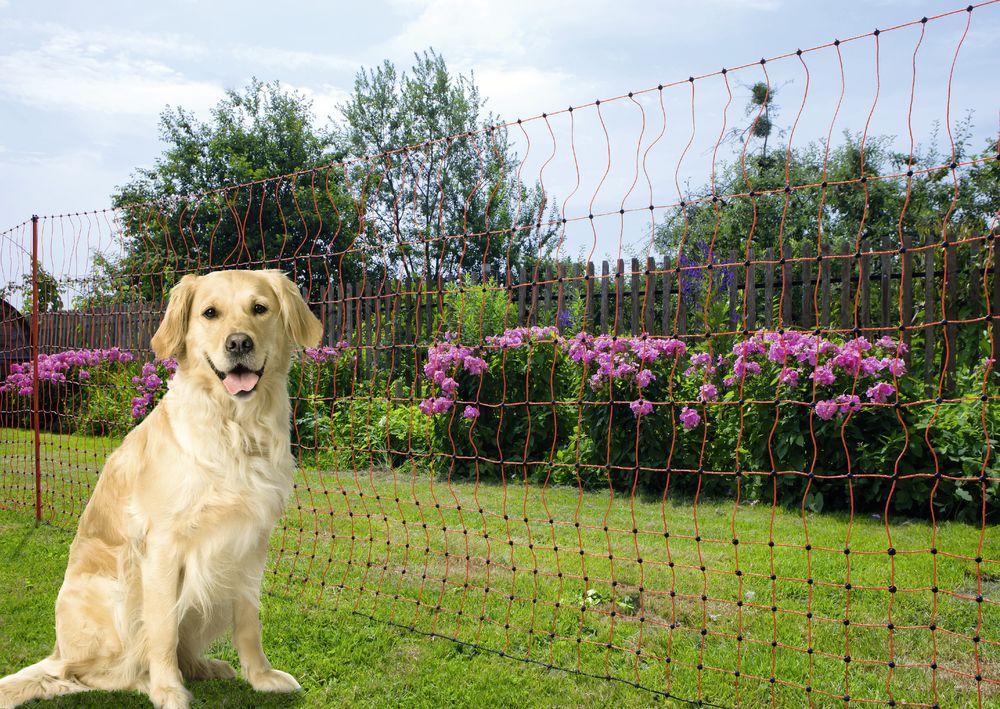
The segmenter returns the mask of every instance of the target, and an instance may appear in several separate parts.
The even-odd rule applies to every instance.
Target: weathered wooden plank
[[[613,328],[613,332],[616,336],[621,333],[623,326],[623,309],[625,296],[624,289],[624,259],[618,259],[615,277],[615,311]]]
[[[831,310],[831,264],[828,244],[823,243],[821,249],[821,257],[819,273],[819,277],[821,281],[821,309],[820,326],[824,329],[830,328]]]
[[[852,272],[857,258],[850,254],[849,246],[846,242],[841,245],[840,253],[842,257],[840,261],[841,278],[840,283],[840,328],[846,330],[854,326],[854,312],[855,290],[852,278]]]
[[[782,246],[780,263],[781,267],[782,281],[780,327],[788,329],[794,324],[793,313],[793,297],[791,247],[789,243],[785,242]]]
[[[669,256],[664,256],[663,261],[661,278],[662,284],[662,329],[661,334],[665,336],[672,333],[672,324],[674,313],[671,307],[671,281],[670,260]]]
[[[957,257],[957,245],[952,241],[947,241],[944,248],[945,255],[945,318],[947,322],[945,327],[946,349],[947,354],[945,366],[946,370],[946,379],[945,388],[949,394],[953,390],[957,357],[957,326],[956,321],[958,317],[958,279],[959,275]]]
[[[608,282],[609,278],[609,265],[607,261],[603,259],[602,264],[601,291],[601,325],[600,332],[606,335],[609,331],[609,324],[608,320],[609,316],[608,295],[609,286]]]
[[[861,254],[859,266],[859,278],[861,291],[860,322],[860,327],[867,330],[871,325],[871,284],[872,262],[871,248],[869,243],[864,239],[861,244]]]
[[[595,332],[594,321],[595,304],[594,299],[594,289],[595,271],[593,262],[588,261],[586,265],[584,316],[584,323],[581,327],[581,331]]]
[[[880,324],[883,329],[880,334],[890,334],[891,277],[892,259],[890,251],[891,247],[888,235],[884,235],[882,240],[881,251],[879,255],[880,271]]]
[[[934,303],[936,292],[934,273],[935,262],[934,236],[930,232],[927,236],[927,248],[924,254],[924,277],[925,291],[924,320],[925,324],[924,331],[925,335],[924,352],[924,370],[925,382],[928,387],[933,387],[935,378],[934,356],[936,333],[936,325],[930,324],[937,321],[938,314],[934,309]]]
[[[649,334],[654,334],[654,312],[656,281],[656,265],[655,258],[651,256],[647,257],[645,273],[645,290],[643,304],[643,331]]]
[[[801,322],[802,328],[813,329],[816,325],[814,313],[814,306],[816,295],[812,282],[812,274],[815,263],[813,256],[812,244],[806,240],[803,245],[800,267],[802,286],[802,301]]]
[[[775,268],[773,247],[769,247],[766,251],[764,269],[764,320],[765,328],[769,329],[773,328],[774,298],[774,274]]]
[[[900,323],[901,327],[900,338],[905,345],[906,352],[902,356],[909,366],[911,359],[910,346],[912,339],[914,291],[913,286],[913,261],[910,237],[905,231],[902,237],[903,252],[901,256],[901,276],[900,289],[901,293],[900,310]]]

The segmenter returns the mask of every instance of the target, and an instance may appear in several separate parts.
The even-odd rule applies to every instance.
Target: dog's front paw
[[[285,672],[273,669],[266,671],[255,673],[247,678],[250,683],[255,690],[263,692],[292,692],[300,690],[302,688],[293,676]]]
[[[150,689],[149,697],[155,709],[189,709],[191,698],[191,694],[184,687],[168,686]]]

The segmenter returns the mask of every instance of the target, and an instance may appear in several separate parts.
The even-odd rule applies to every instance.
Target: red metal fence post
[[[40,403],[39,380],[39,310],[38,287],[38,215],[32,215],[32,290],[31,347],[33,369],[33,384],[32,389],[33,411],[34,453],[35,496],[35,510],[36,522],[41,522],[41,482],[40,459]]]

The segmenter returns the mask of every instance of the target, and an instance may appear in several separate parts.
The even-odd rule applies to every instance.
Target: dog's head
[[[322,325],[310,311],[292,281],[278,270],[250,271],[217,271],[204,276],[187,275],[171,290],[166,314],[151,342],[154,353],[159,359],[176,358],[180,370],[216,393],[238,400],[251,399],[259,388],[277,385],[284,387],[293,345],[316,346],[322,337]]]

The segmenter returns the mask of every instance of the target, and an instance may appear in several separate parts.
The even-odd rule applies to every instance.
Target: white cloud
[[[304,69],[329,73],[354,72],[358,62],[333,55],[307,51],[235,44],[211,46],[193,43],[177,35],[93,30],[81,32],[52,23],[22,23],[14,21],[0,21],[0,29],[12,33],[33,35],[44,39],[38,46],[16,48],[0,56],[0,95],[41,109],[135,116],[156,116],[168,105],[180,105],[196,113],[204,113],[224,96],[223,82],[192,77],[179,67],[191,62],[228,67],[237,64],[239,77],[259,71],[266,75],[293,75]],[[337,105],[347,99],[347,92],[333,85],[322,84],[313,87],[293,86],[313,101],[313,107],[319,119],[338,114]]]
[[[37,107],[48,109],[126,115],[157,115],[166,104],[180,104],[195,110],[204,109],[214,104],[222,94],[222,88],[209,82],[189,79],[173,68],[147,56],[132,56],[125,49],[136,50],[144,45],[136,35],[124,35],[121,43],[110,44],[106,33],[84,34],[52,28],[44,43],[37,48],[16,50],[0,57],[0,91],[10,98]],[[147,47],[154,52],[179,51],[184,45],[168,38],[160,38]]]
[[[322,53],[297,50],[288,50],[271,47],[237,45],[222,49],[220,50],[241,63],[264,66],[272,71],[292,71],[306,69],[313,71],[347,71],[353,74],[358,67],[358,61],[334,55]]]
[[[472,0],[433,0],[423,3],[410,0],[399,0],[397,5],[405,9],[418,10],[417,15],[387,44],[393,56],[408,56],[413,52],[431,46],[463,64],[489,56],[511,58],[524,57],[552,46],[560,33],[571,32],[580,26],[593,26],[593,21],[606,12],[606,5],[596,0],[549,0],[543,3],[536,0],[510,0],[502,4]]]
[[[588,98],[595,90],[592,84],[559,70],[544,69],[528,66],[506,68],[494,67],[476,70],[475,78],[483,96],[488,97],[487,109],[507,121],[533,116],[542,110],[564,107]]]
[[[296,91],[312,102],[312,111],[321,125],[325,124],[328,117],[339,118],[340,114],[339,105],[345,103],[349,97],[349,93],[339,87],[325,84],[315,87],[298,86],[290,84],[283,84],[287,88]]]

